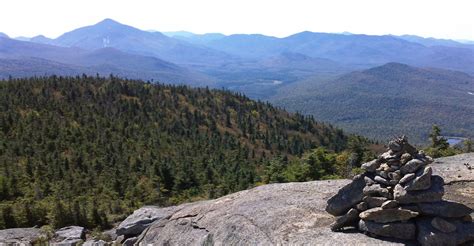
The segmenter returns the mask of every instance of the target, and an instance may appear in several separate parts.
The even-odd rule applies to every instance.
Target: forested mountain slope
[[[414,141],[418,143],[426,143],[432,123],[440,125],[445,135],[454,136],[473,137],[474,129],[474,78],[464,73],[439,69],[423,69],[397,63],[389,63],[383,66],[361,71],[349,73],[338,78],[324,81],[309,80],[287,90],[282,90],[279,96],[275,97],[272,101],[278,105],[293,111],[298,111],[303,113],[317,115],[319,119],[335,124],[344,129],[370,137],[384,140],[399,134],[406,134]]]
[[[48,224],[59,226],[71,224],[86,226],[90,228],[107,226],[107,221],[113,221],[120,216],[144,204],[172,204],[200,198],[212,198],[253,186],[260,181],[269,160],[279,156],[284,159],[290,159],[316,147],[324,147],[328,151],[339,151],[347,147],[347,138],[341,130],[316,122],[311,118],[285,112],[268,104],[250,100],[244,96],[224,91],[145,83],[114,78],[84,77],[52,77],[0,81],[0,227],[19,227]]]

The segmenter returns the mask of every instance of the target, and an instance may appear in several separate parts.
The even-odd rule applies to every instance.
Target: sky
[[[411,34],[427,37],[443,38],[463,40],[474,40],[474,0],[468,0],[310,0],[145,0],[0,0],[0,31],[12,37],[22,36],[31,37],[41,34],[53,38],[79,27],[94,24],[106,18],[110,18],[125,24],[145,30],[172,31],[184,30],[196,33],[212,33],[217,32],[227,34],[246,33],[244,34],[257,33],[279,37],[283,37],[303,31],[339,33],[346,32],[360,34],[379,35],[392,34],[396,35]]]

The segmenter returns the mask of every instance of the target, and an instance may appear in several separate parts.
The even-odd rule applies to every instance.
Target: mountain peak
[[[96,25],[105,25],[109,26],[114,25],[122,25],[122,24],[112,19],[108,18],[105,19],[97,23]]]
[[[9,38],[9,36],[4,33],[0,32],[0,37],[7,38]]]

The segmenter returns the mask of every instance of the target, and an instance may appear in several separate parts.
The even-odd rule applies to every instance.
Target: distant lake
[[[462,143],[465,139],[466,138],[456,137],[444,137],[446,138],[449,145],[452,146]]]

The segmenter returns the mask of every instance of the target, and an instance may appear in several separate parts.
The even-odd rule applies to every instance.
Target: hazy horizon
[[[415,35],[427,38],[462,40],[474,40],[474,23],[471,16],[472,4],[469,0],[445,1],[381,1],[365,0],[357,1],[337,0],[329,2],[316,2],[299,0],[293,1],[264,1],[254,2],[249,0],[237,1],[225,1],[205,0],[197,2],[181,0],[170,2],[151,2],[143,0],[133,1],[117,1],[107,0],[96,2],[91,0],[81,1],[68,1],[52,0],[40,1],[18,0],[16,1],[3,1],[0,5],[5,10],[0,17],[0,31],[12,37],[33,37],[39,35],[55,38],[66,32],[85,26],[89,26],[108,18],[144,30],[154,30],[162,32],[186,31],[198,34],[210,33],[235,34],[261,34],[269,36],[284,37],[304,31],[331,33],[345,33],[376,35]]]

